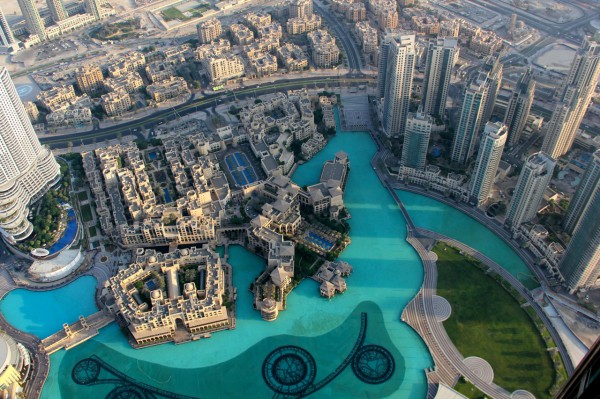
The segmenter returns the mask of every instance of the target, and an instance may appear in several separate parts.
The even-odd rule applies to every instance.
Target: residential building
[[[170,79],[154,84],[147,86],[147,91],[151,98],[156,102],[162,102],[185,94],[189,94],[189,90],[186,81],[181,77],[171,77]]]
[[[556,161],[541,151],[530,156],[524,164],[508,208],[505,224],[514,231],[518,230],[523,223],[531,221],[536,215],[539,209],[546,190],[551,180]]]
[[[62,2],[62,0],[46,0],[47,5],[51,15],[54,22],[59,22],[69,17]]]
[[[102,106],[107,115],[110,117],[121,115],[126,112],[131,108],[132,104],[131,98],[128,92],[122,89],[120,89],[101,96],[102,102]]]
[[[335,42],[335,40],[326,30],[318,29],[313,31],[309,32],[307,36],[312,50],[312,59],[316,66],[320,68],[330,68],[338,64],[340,52]]]
[[[380,74],[378,78],[378,91],[383,94],[382,120],[383,130],[388,137],[396,137],[404,134],[409,108],[412,87],[414,66],[416,53],[415,48],[415,34],[402,35],[388,34],[381,45],[380,64]]]
[[[526,125],[532,103],[534,98],[536,83],[532,75],[532,70],[530,67],[520,78],[509,99],[506,111],[504,117],[504,122],[508,128],[508,136],[507,143],[510,148],[517,144]]]
[[[222,29],[221,22],[216,18],[211,18],[202,22],[197,25],[197,30],[200,43],[205,44],[211,43],[219,37],[222,33]]]
[[[23,103],[23,105],[28,116],[32,124],[35,124],[39,122],[40,113],[35,103],[30,101],[28,101]]]
[[[593,155],[592,159],[588,165],[586,170],[582,177],[576,192],[571,200],[563,221],[564,230],[569,234],[573,234],[574,232],[582,222],[582,218],[589,207],[595,193],[600,191],[600,150],[596,150]]]
[[[113,62],[108,65],[108,73],[110,77],[114,78],[122,76],[132,72],[138,72],[144,68],[146,64],[146,60],[144,54],[136,51],[133,51],[125,54],[121,54],[117,60]]]
[[[593,37],[586,37],[582,45],[575,56],[569,72],[558,97],[558,103],[548,124],[541,150],[556,158],[565,155],[571,148],[575,138],[576,132],[580,125],[591,101],[600,75],[600,33]]]
[[[240,77],[244,74],[244,66],[240,57],[232,54],[228,54],[226,55],[222,55],[206,58],[203,61],[204,68],[208,72],[211,83],[220,83]]]
[[[282,35],[282,28],[280,24],[276,22],[267,25],[261,26],[257,29],[258,37],[264,40],[269,39],[277,40],[281,39]]]
[[[416,32],[425,35],[438,35],[440,26],[437,17],[426,15],[424,16],[413,16],[411,20],[412,20],[412,25]]]
[[[291,0],[288,7],[289,11],[289,18],[303,18],[310,17],[313,13],[313,0]]]
[[[242,45],[246,45],[252,43],[254,40],[254,34],[249,28],[244,25],[240,24],[233,24],[229,27],[234,40],[235,44]]]
[[[423,112],[443,119],[445,111],[449,84],[451,79],[454,65],[457,63],[459,54],[458,42],[456,38],[438,38],[429,40],[427,51],[427,63],[426,67],[422,93]]]
[[[56,111],[63,108],[67,108],[70,104],[76,100],[76,96],[72,85],[55,87],[54,87],[49,90],[46,90],[39,93],[37,97],[43,107],[52,112]]]
[[[10,242],[21,241],[27,238],[33,232],[33,226],[28,219],[29,211],[28,207],[30,203],[39,199],[60,177],[60,168],[53,155],[47,148],[42,146],[39,141],[8,72],[4,67],[0,67],[0,146],[1,150],[0,155],[0,231]]]
[[[369,21],[361,21],[356,23],[355,28],[359,41],[359,43],[363,51],[363,53],[371,55],[376,53],[378,48],[378,34],[377,29],[370,25]]]
[[[45,116],[48,127],[52,128],[79,127],[92,124],[92,114],[90,108],[73,108],[69,109],[59,110]]]
[[[588,205],[581,216],[579,225],[577,225],[572,238],[559,265],[559,271],[571,293],[581,289],[596,288],[600,282],[600,208],[600,190],[596,189],[591,195],[588,201]]]
[[[260,11],[256,12],[250,12],[244,15],[244,18],[247,22],[251,26],[258,30],[260,27],[270,25],[272,21],[270,14]]]
[[[130,94],[134,93],[138,91],[144,87],[144,82],[139,73],[137,72],[131,72],[116,78],[109,78],[105,79],[103,83],[105,88],[108,92],[120,90],[123,90]]]
[[[40,16],[39,12],[37,8],[34,0],[17,0],[22,13],[25,19],[28,31],[29,31],[30,35],[36,35],[40,42],[46,41],[47,37],[45,27],[43,21]]]
[[[416,169],[425,169],[428,146],[433,122],[433,118],[420,110],[416,113],[409,113],[407,118],[401,160],[401,165]]]
[[[308,59],[306,55],[302,50],[301,47],[291,43],[288,43],[283,45],[277,49],[277,57],[284,66],[288,71],[298,71],[306,69],[308,66]]]
[[[482,205],[488,199],[490,195],[507,138],[508,129],[507,126],[500,122],[487,122],[484,129],[483,136],[481,140],[474,169],[471,178],[469,190],[472,201],[478,205]]]
[[[133,263],[110,278],[105,285],[106,303],[109,303],[108,310],[119,316],[127,324],[127,330],[137,347],[141,347],[181,339],[181,335],[185,334],[184,342],[208,333],[232,328],[225,302],[226,281],[220,256],[205,246],[177,250],[164,254],[151,249],[142,250]],[[143,290],[135,290],[136,283],[144,284],[144,280],[152,280],[154,284],[149,287],[146,282],[146,289],[151,288],[148,299],[150,303],[139,300]],[[191,270],[194,276],[201,275],[204,286],[196,287],[196,283],[183,276],[185,270],[186,277]],[[185,283],[180,285],[180,276]]]
[[[465,89],[459,122],[455,130],[451,153],[451,161],[461,164],[466,164],[470,159],[473,153],[478,135],[484,122],[483,115],[489,89],[487,78],[484,73],[480,73],[478,77]]]
[[[365,4],[361,3],[351,3],[345,12],[345,17],[348,21],[352,22],[356,22],[361,21],[366,19],[366,11]]]
[[[214,42],[209,44],[201,45],[195,50],[194,54],[195,60],[202,61],[211,56],[216,56],[224,54],[230,52],[231,48],[229,41],[224,39],[219,39]]]
[[[75,70],[75,78],[78,85],[81,91],[89,95],[92,95],[98,92],[103,86],[103,75],[101,70],[98,65],[94,64],[84,66],[80,67]]]
[[[294,35],[301,34],[307,32],[317,29],[321,27],[321,17],[315,14],[309,15],[311,16],[300,18],[289,18],[286,23],[286,29],[289,35]]]
[[[502,45],[502,39],[490,31],[479,30],[476,34],[472,36],[469,42],[469,48],[475,52],[484,55],[490,56],[497,52],[501,49]]]
[[[460,30],[460,24],[455,18],[450,20],[445,20],[440,22],[439,26],[439,30],[438,37],[449,37],[458,38]]]
[[[258,77],[268,76],[276,72],[277,72],[277,61],[276,57],[268,53],[262,53],[262,54],[249,59],[249,63],[255,75]]]
[[[171,77],[175,76],[175,69],[173,66],[161,61],[155,61],[145,66],[145,71],[151,83],[158,83],[171,78]]]

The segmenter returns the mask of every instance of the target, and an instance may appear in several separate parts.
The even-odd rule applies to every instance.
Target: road
[[[318,5],[315,1],[313,3],[315,11],[325,20],[328,26],[332,29],[336,36],[340,41],[344,49],[348,63],[348,67],[352,73],[353,72],[360,73],[362,66],[361,52],[357,48],[356,44],[352,38],[347,32],[348,28],[341,23],[340,20],[331,15],[331,13],[323,7]]]
[[[132,134],[141,139],[145,137],[140,132],[134,130],[139,128],[152,129],[160,122],[172,120],[195,112],[204,110],[232,97],[242,99],[281,90],[297,89],[307,87],[323,88],[331,85],[352,84],[366,84],[374,82],[375,78],[367,76],[361,77],[335,77],[310,77],[294,79],[282,80],[269,84],[260,84],[211,95],[199,99],[189,100],[184,103],[165,110],[158,111],[150,116],[106,128],[49,137],[40,137],[40,142],[53,148],[67,148],[70,142],[75,146],[82,144],[91,144],[105,140],[115,139],[121,135],[127,135]]]

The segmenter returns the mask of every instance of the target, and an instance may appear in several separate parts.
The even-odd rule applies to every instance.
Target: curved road
[[[337,19],[330,14],[329,11],[320,6],[315,2],[313,2],[314,8],[327,23],[330,28],[335,32],[335,34],[340,41],[344,49],[345,54],[346,54],[350,71],[354,71],[360,73],[362,68],[361,53],[358,49],[353,39],[349,35],[345,26]]]
[[[139,138],[144,138],[141,133],[132,131],[142,127],[150,129],[157,125],[160,121],[172,120],[182,116],[212,107],[220,102],[232,97],[241,99],[259,94],[264,94],[283,89],[296,89],[311,85],[321,88],[334,84],[367,84],[374,81],[373,77],[366,76],[360,77],[325,77],[319,76],[277,81],[276,83],[251,86],[211,95],[196,99],[191,99],[184,103],[165,110],[158,111],[150,116],[109,127],[81,132],[49,137],[40,137],[40,142],[55,148],[67,148],[70,141],[75,146],[80,144],[91,144],[97,141],[114,139],[120,135],[132,134]]]

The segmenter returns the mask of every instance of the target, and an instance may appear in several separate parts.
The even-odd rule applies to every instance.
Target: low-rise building
[[[438,35],[440,28],[440,24],[437,18],[427,15],[425,16],[413,16],[411,20],[412,20],[412,25],[416,32],[421,34],[428,35]]]
[[[29,118],[33,125],[39,122],[39,118],[40,116],[39,111],[35,103],[30,101],[24,101],[23,104]]]
[[[121,115],[126,112],[131,108],[132,104],[131,98],[128,92],[122,89],[120,89],[101,96],[102,102],[102,106],[107,115],[110,117]]]
[[[249,63],[255,75],[258,77],[268,76],[277,72],[277,59],[272,55],[268,53],[263,53],[250,59],[249,58]]]
[[[262,39],[275,39],[279,40],[282,36],[282,28],[280,24],[276,22],[274,22],[267,25],[260,26],[257,30],[258,32],[258,37]]]
[[[315,14],[311,14],[309,17],[299,18],[289,18],[286,23],[286,29],[289,35],[296,35],[312,31],[321,27],[321,17]]]
[[[205,44],[210,43],[217,39],[222,33],[222,29],[221,22],[216,18],[212,18],[197,24],[197,30],[200,43]]]
[[[119,58],[108,65],[108,73],[110,77],[114,78],[122,76],[132,72],[138,72],[146,66],[146,60],[144,54],[136,51],[133,51],[128,53],[119,55]]]
[[[67,108],[71,103],[75,101],[77,97],[76,97],[74,89],[72,85],[65,86],[61,86],[52,88],[52,89],[43,91],[39,93],[37,98],[42,106],[51,112],[54,112],[61,109]]]
[[[258,30],[261,27],[269,25],[272,22],[271,15],[267,13],[260,11],[255,12],[249,12],[244,15],[244,20],[251,26]]]
[[[310,32],[307,36],[311,46],[312,52],[312,59],[316,66],[322,68],[330,68],[338,64],[340,51],[335,42],[335,40],[326,30],[318,29],[317,30]]]
[[[147,86],[147,91],[151,98],[156,102],[162,102],[185,94],[189,94],[189,90],[186,81],[181,77],[171,77],[170,79],[157,83]]]
[[[348,21],[355,22],[362,21],[366,19],[366,9],[365,4],[361,3],[353,3],[345,10],[345,17]]]
[[[284,66],[288,71],[298,71],[306,69],[308,66],[308,59],[306,55],[302,50],[300,46],[290,43],[288,43],[283,45],[277,49],[277,57]]]
[[[139,347],[177,340],[184,342],[192,340],[194,336],[200,337],[208,333],[231,328],[228,312],[224,304],[225,285],[226,283],[220,256],[206,247],[194,247],[187,249],[180,249],[164,254],[150,249],[138,251],[136,259],[129,267],[120,271],[106,282],[103,292],[107,308],[125,322],[127,329],[135,344]]]
[[[230,52],[231,48],[229,41],[224,39],[220,39],[212,43],[199,46],[195,51],[194,54],[196,60],[201,61],[212,56],[216,56],[225,54]]]
[[[152,83],[158,83],[169,79],[175,75],[174,67],[165,62],[156,61],[149,64],[145,67],[145,71],[148,78]]]
[[[59,127],[68,127],[88,125],[92,123],[92,116],[91,112],[89,108],[77,108],[75,109],[60,110],[47,115],[46,119],[48,126],[52,128]]]
[[[92,64],[75,69],[75,78],[78,85],[81,91],[89,95],[92,95],[98,92],[103,86],[103,75],[101,70],[96,64]]]
[[[203,60],[204,69],[208,72],[209,78],[212,83],[221,83],[240,77],[244,74],[244,65],[240,57],[232,54],[231,54],[208,57]]]
[[[122,90],[128,93],[134,93],[138,91],[144,87],[144,82],[139,73],[137,72],[131,72],[116,78],[108,78],[104,80],[104,87],[108,92]]]
[[[254,35],[252,31],[247,27],[241,24],[231,24],[230,29],[235,44],[242,45],[246,45],[252,43],[254,40]]]

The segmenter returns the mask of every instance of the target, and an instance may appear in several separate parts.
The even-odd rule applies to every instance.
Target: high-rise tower
[[[37,9],[35,5],[34,0],[17,0],[21,10],[26,22],[27,28],[30,34],[37,34],[40,41],[45,41],[47,38],[44,24]]]
[[[68,15],[62,2],[62,0],[46,0],[49,10],[52,16],[52,20],[56,22],[58,22],[68,18]]]
[[[417,169],[422,169],[425,167],[427,151],[433,122],[433,118],[420,110],[416,113],[409,113],[406,124],[401,161],[401,165]]]
[[[438,38],[430,40],[427,50],[427,62],[423,87],[423,112],[438,117],[443,117],[445,111],[448,88],[451,78],[453,68],[457,61],[459,53],[458,42],[456,38]]]
[[[537,213],[545,191],[547,188],[551,179],[555,165],[555,160],[544,153],[541,152],[531,155],[523,166],[509,206],[507,211],[506,224],[514,230],[518,229],[520,225],[533,219]]]
[[[382,119],[383,128],[385,133],[388,137],[403,135],[408,115],[412,87],[415,58],[415,34],[409,34],[405,35],[387,35],[382,46],[387,47],[387,60],[385,70],[385,78],[379,80],[384,92]]]
[[[574,141],[576,132],[581,123],[589,105],[600,75],[600,32],[594,38],[586,37],[575,57],[568,75],[559,94],[559,101],[547,126],[542,150],[555,158],[565,155],[570,149]]]
[[[455,130],[451,153],[451,161],[457,163],[466,164],[472,156],[476,143],[477,137],[484,122],[483,117],[484,109],[487,99],[489,87],[485,73],[480,73],[478,77],[465,89],[459,122]]]
[[[507,108],[504,117],[504,122],[508,128],[508,146],[511,147],[517,144],[525,127],[534,98],[536,83],[532,75],[531,67],[522,75],[518,82],[509,99]]]
[[[84,5],[87,12],[88,13],[94,16],[95,20],[99,20],[102,18],[101,11],[101,0],[84,0]]]
[[[11,47],[16,42],[11,29],[2,10],[0,8],[0,45],[7,47]]]
[[[59,166],[50,151],[41,145],[37,137],[8,72],[4,67],[0,67],[0,230],[8,239],[18,241],[23,240],[31,234],[33,227],[27,219],[28,212],[28,206],[31,200],[38,199],[60,176]]]
[[[482,118],[482,123],[485,123],[489,121],[496,103],[498,93],[502,84],[503,74],[503,66],[500,62],[499,55],[493,55],[487,57],[482,67],[484,72],[487,74],[488,94],[484,106]]]
[[[479,205],[486,201],[490,194],[506,141],[508,128],[500,122],[493,123],[489,121],[485,126],[482,140],[481,141],[474,170],[471,178],[469,190],[471,198]]]
[[[600,222],[600,190],[597,190],[591,194],[588,206],[580,219],[580,221],[558,267],[571,293],[581,288],[588,288],[596,285],[600,276]]]
[[[581,222],[582,218],[590,204],[593,197],[594,193],[600,191],[600,150],[597,150],[594,154],[581,180],[578,188],[570,203],[569,207],[564,218],[563,223],[565,231],[572,235]]]

